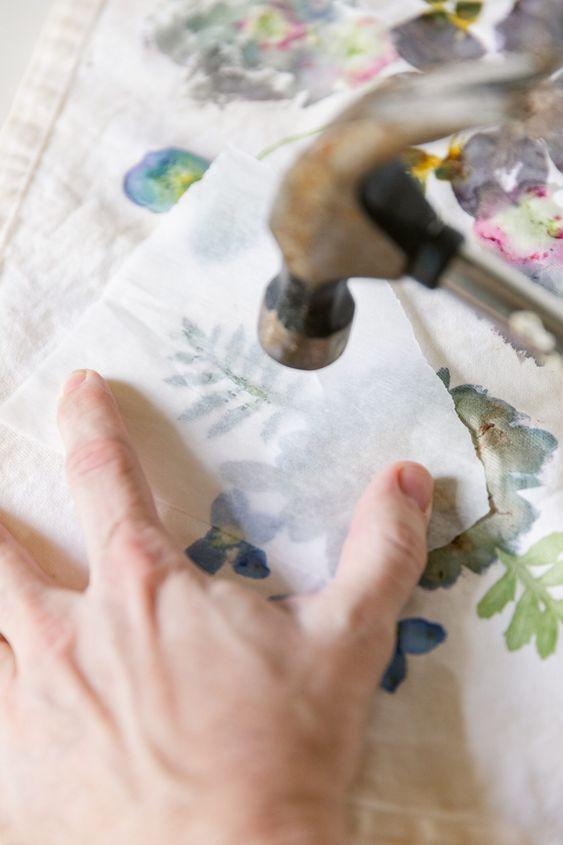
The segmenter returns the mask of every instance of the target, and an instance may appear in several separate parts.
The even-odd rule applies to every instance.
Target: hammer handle
[[[549,354],[556,352],[563,357],[563,300],[534,283],[518,272],[505,265],[502,261],[464,241],[455,257],[451,259],[440,281],[440,287],[449,291],[494,322],[503,334],[513,340],[516,344],[540,359]]]

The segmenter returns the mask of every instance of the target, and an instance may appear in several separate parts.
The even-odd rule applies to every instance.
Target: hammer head
[[[428,142],[473,125],[477,117],[480,125],[520,116],[527,87],[551,70],[551,65],[528,56],[513,56],[501,64],[467,63],[445,66],[425,74],[409,74],[389,80],[366,94],[338,117],[289,169],[282,183],[271,212],[270,225],[283,254],[283,269],[267,288],[259,321],[259,335],[263,348],[276,360],[288,366],[304,369],[319,369],[337,360],[347,344],[355,306],[346,281],[356,277],[396,279],[408,274],[430,286],[437,285],[440,275],[460,245],[462,237],[442,223],[397,158],[406,147]]]
[[[336,360],[341,354],[347,343],[353,319],[355,304],[345,280],[312,287],[291,274],[285,265],[279,274],[268,284],[259,318],[259,336],[264,349],[277,361],[287,366],[304,370],[320,369]]]

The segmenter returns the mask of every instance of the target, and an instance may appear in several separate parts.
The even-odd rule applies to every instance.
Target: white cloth
[[[430,532],[431,547],[443,546],[489,511],[483,469],[474,452],[469,433],[455,414],[451,397],[419,351],[406,318],[388,284],[358,280],[353,286],[358,306],[350,343],[341,359],[324,371],[303,373],[281,367],[259,350],[256,335],[257,314],[267,283],[280,267],[280,255],[265,222],[276,179],[269,166],[234,151],[222,154],[197,186],[177,204],[157,230],[137,249],[108,286],[101,301],[88,309],[72,331],[0,409],[0,421],[53,447],[60,448],[55,419],[59,387],[68,372],[79,367],[95,368],[112,381],[158,499],[209,528],[213,501],[223,491],[237,498],[232,505],[248,542],[266,551],[280,583],[265,585],[270,592],[311,589],[326,581],[333,568],[356,501],[373,473],[395,459],[414,459],[426,464],[438,481],[437,505]]]
[[[193,101],[186,95],[185,71],[158,53],[147,40],[145,19],[155,10],[156,0],[59,0],[11,116],[0,135],[0,311],[5,329],[0,336],[0,397],[7,398],[58,345],[130,253],[157,225],[158,217],[126,200],[122,192],[123,174],[150,150],[176,145],[212,159],[230,141],[252,155],[285,136],[321,126],[346,96],[330,98],[306,110],[297,102],[234,102],[225,107]],[[561,650],[543,663],[530,646],[510,655],[502,639],[513,608],[485,622],[476,617],[475,604],[499,576],[498,563],[481,576],[465,570],[453,589],[416,593],[405,615],[421,615],[444,624],[450,636],[431,656],[409,659],[407,680],[395,696],[378,696],[365,751],[365,769],[351,799],[359,841],[373,845],[559,845],[563,840],[562,777],[559,750],[563,727],[563,685],[561,681]],[[562,381],[554,371],[523,360],[484,323],[440,292],[430,294],[406,284],[398,291],[423,351],[434,368],[449,366],[452,385],[481,385],[557,437],[563,438]],[[4,427],[0,427],[1,517],[50,571],[71,570],[77,584],[84,580],[82,544],[64,482],[61,457],[54,450]],[[540,515],[529,534],[518,537],[521,550],[563,525],[561,454],[559,450],[539,478],[513,466],[509,480],[524,487],[541,485],[517,494],[535,503]],[[424,0],[364,0],[388,25],[429,10]],[[183,511],[159,503],[174,536],[187,545],[208,529]],[[495,43],[494,24],[509,12],[512,0],[490,0],[473,30],[492,48]],[[430,178],[429,191],[451,221],[467,229],[471,222],[451,201],[450,185]],[[519,425],[512,419],[499,435],[509,442]],[[400,59],[383,72],[395,73],[411,67]],[[49,410],[36,403],[32,413],[52,420]],[[492,448],[489,461],[503,467]],[[283,149],[270,160],[285,160]]]

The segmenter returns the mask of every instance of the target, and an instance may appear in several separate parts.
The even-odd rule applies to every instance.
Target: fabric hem
[[[356,843],[371,842],[375,845],[433,845],[437,842],[446,843],[450,845],[479,845],[483,842],[495,843],[495,845],[532,845],[531,841],[524,832],[504,822],[485,815],[476,814],[469,811],[464,812],[427,808],[399,807],[356,796],[352,792],[347,801],[348,811],[355,831]]]
[[[84,44],[106,0],[57,0],[47,19],[29,65],[18,89],[7,117],[0,131],[0,261],[17,220],[19,211],[30,186],[33,175],[40,161],[67,96],[82,54]]]

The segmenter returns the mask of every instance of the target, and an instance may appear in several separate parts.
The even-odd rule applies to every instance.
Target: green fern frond
[[[290,381],[288,386],[279,386],[282,374],[282,368],[268,361],[256,343],[248,340],[243,325],[239,326],[229,337],[225,338],[220,326],[216,326],[208,335],[193,321],[184,318],[182,325],[182,336],[189,349],[176,351],[169,359],[177,366],[177,372],[165,379],[166,384],[179,388],[186,388],[194,393],[194,399],[178,418],[182,421],[190,422],[210,416],[214,417],[206,434],[210,438],[219,437],[259,412],[263,412],[262,438],[266,441],[273,437],[282,419],[283,411],[294,395],[298,380]],[[208,387],[213,387],[213,392],[206,394]]]
[[[481,599],[477,607],[477,613],[482,618],[489,618],[505,609],[511,602],[515,602],[512,618],[505,634],[507,648],[511,651],[518,650],[535,639],[536,648],[542,660],[555,652],[559,633],[559,627],[563,622],[563,601],[554,597],[550,589],[563,586],[563,532],[555,532],[542,539],[521,556],[510,554],[501,549],[497,549],[498,557],[505,567],[505,572]],[[542,571],[537,575],[530,571],[541,567]]]

